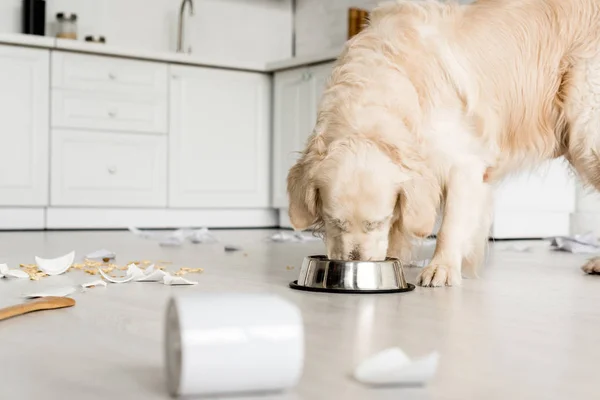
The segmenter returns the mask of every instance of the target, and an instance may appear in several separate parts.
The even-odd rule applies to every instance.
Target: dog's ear
[[[287,179],[287,189],[289,201],[289,215],[292,226],[296,229],[301,230],[307,229],[317,223],[319,219],[320,207],[320,202],[318,190],[315,185],[313,174],[316,164],[322,160],[326,150],[324,142],[320,136],[313,135],[309,141],[307,148],[302,156],[290,170]]]
[[[418,237],[427,237],[433,232],[437,219],[441,198],[441,190],[437,184],[421,177],[414,177],[402,183],[396,207],[396,212],[401,220],[402,229],[410,235]]]

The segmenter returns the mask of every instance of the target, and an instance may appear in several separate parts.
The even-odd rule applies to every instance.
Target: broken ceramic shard
[[[179,276],[172,276],[168,274],[166,274],[163,278],[163,284],[176,286],[177,285],[195,285],[199,283],[195,281],[191,281]]]
[[[371,385],[423,385],[432,379],[436,371],[439,359],[439,354],[434,352],[422,358],[413,361],[399,348],[389,348],[378,353],[370,357],[364,361],[355,369],[354,374],[355,379],[363,383]]]
[[[61,257],[50,259],[44,259],[36,256],[35,258],[37,265],[41,271],[45,273],[50,276],[59,275],[67,271],[73,263],[75,256],[75,252],[73,251]]]
[[[97,280],[96,280],[88,282],[81,284],[81,287],[85,289],[86,288],[90,288],[98,286],[101,286],[106,287],[107,285],[108,284],[104,281],[100,279],[99,279]]]
[[[8,265],[6,264],[0,264],[0,278],[29,278],[29,275],[24,271],[23,271],[16,269],[9,269]]]
[[[154,265],[150,265],[144,272],[144,275],[139,277],[135,279],[135,281],[140,282],[156,282],[163,281],[163,277],[167,275],[169,275],[164,271],[159,269],[155,269]]]
[[[97,260],[108,261],[112,260],[116,258],[116,254],[115,253],[105,249],[102,249],[98,250],[88,254],[85,258],[91,260]]]
[[[128,267],[126,274],[126,276],[117,278],[116,277],[112,277],[107,274],[100,267],[97,271],[101,274],[103,278],[112,283],[125,283],[129,282],[133,280],[144,276],[144,272],[136,265],[132,263]]]
[[[48,297],[49,296],[60,297],[64,297],[69,295],[77,291],[77,288],[74,286],[64,286],[61,287],[48,288],[41,291],[27,294],[23,295],[23,297],[28,298]]]

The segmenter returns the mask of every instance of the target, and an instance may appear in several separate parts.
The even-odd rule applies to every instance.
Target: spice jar
[[[57,38],[70,39],[77,40],[77,15],[73,13],[57,13],[56,16],[58,24],[57,25]]]

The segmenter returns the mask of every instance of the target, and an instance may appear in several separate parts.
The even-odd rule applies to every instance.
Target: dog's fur
[[[438,210],[442,209],[443,219],[432,263],[423,270],[417,281],[424,286],[460,284],[462,267],[473,272],[482,261],[491,221],[491,185],[512,172],[534,167],[547,160],[564,156],[585,182],[600,189],[600,0],[480,0],[470,5],[443,4],[433,1],[399,1],[381,5],[372,12],[369,26],[349,41],[334,68],[320,104],[317,123],[306,149],[288,174],[289,213],[294,228],[323,227],[329,257],[339,259],[381,259],[387,256],[409,258],[411,238],[428,236],[434,228]]]

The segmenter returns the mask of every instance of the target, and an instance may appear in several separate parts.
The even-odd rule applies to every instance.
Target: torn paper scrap
[[[98,270],[102,277],[108,281],[112,283],[125,283],[129,282],[133,280],[144,276],[144,271],[142,270],[136,265],[132,263],[128,267],[126,274],[126,276],[122,277],[112,277],[107,274],[100,267]]]
[[[67,271],[73,263],[75,256],[75,252],[73,251],[61,257],[50,259],[44,259],[36,256],[35,259],[38,267],[42,271],[48,275],[52,276],[61,274]]]
[[[361,362],[355,370],[354,375],[355,379],[363,383],[373,385],[423,385],[433,378],[437,369],[439,358],[439,354],[434,352],[424,357],[415,360],[411,360],[400,348],[389,348],[378,353]]]
[[[24,271],[16,269],[9,269],[9,268],[7,264],[0,264],[0,278],[29,278],[29,274],[28,274]]]
[[[216,243],[219,241],[207,228],[203,228],[197,229],[191,232],[189,238],[191,242],[196,244],[205,243]]]
[[[158,233],[145,230],[141,230],[137,228],[133,227],[128,227],[128,230],[137,236],[138,236],[145,239],[151,239],[156,237],[159,235]]]
[[[98,286],[101,286],[106,287],[107,285],[108,284],[104,281],[100,279],[99,279],[97,280],[96,280],[88,282],[81,284],[81,287],[85,289],[86,288],[90,288]]]
[[[141,282],[159,282],[163,281],[163,277],[169,274],[164,271],[159,269],[155,269],[154,265],[150,265],[144,272],[144,275],[134,279],[136,280],[134,281]]]
[[[101,260],[107,262],[116,258],[116,254],[115,253],[105,249],[101,249],[99,250],[98,250],[88,254],[85,258],[91,260]]]
[[[321,241],[321,239],[311,234],[304,234],[301,232],[278,232],[269,237],[269,241],[280,243],[295,243],[302,242]]]
[[[199,283],[195,281],[188,280],[180,276],[171,276],[170,274],[166,274],[163,278],[163,283],[166,285],[195,285]]]
[[[65,286],[61,287],[48,288],[41,291],[27,294],[23,295],[23,297],[28,298],[49,297],[47,296],[63,297],[67,296],[77,291],[77,288],[74,286]]]
[[[587,232],[589,233],[579,235],[569,236],[559,236],[550,239],[551,243],[550,245],[553,250],[562,251],[573,253],[588,254],[600,252],[600,244],[595,236],[592,232]]]
[[[501,248],[502,251],[513,252],[531,252],[533,248],[531,246],[524,244],[511,244]]]

